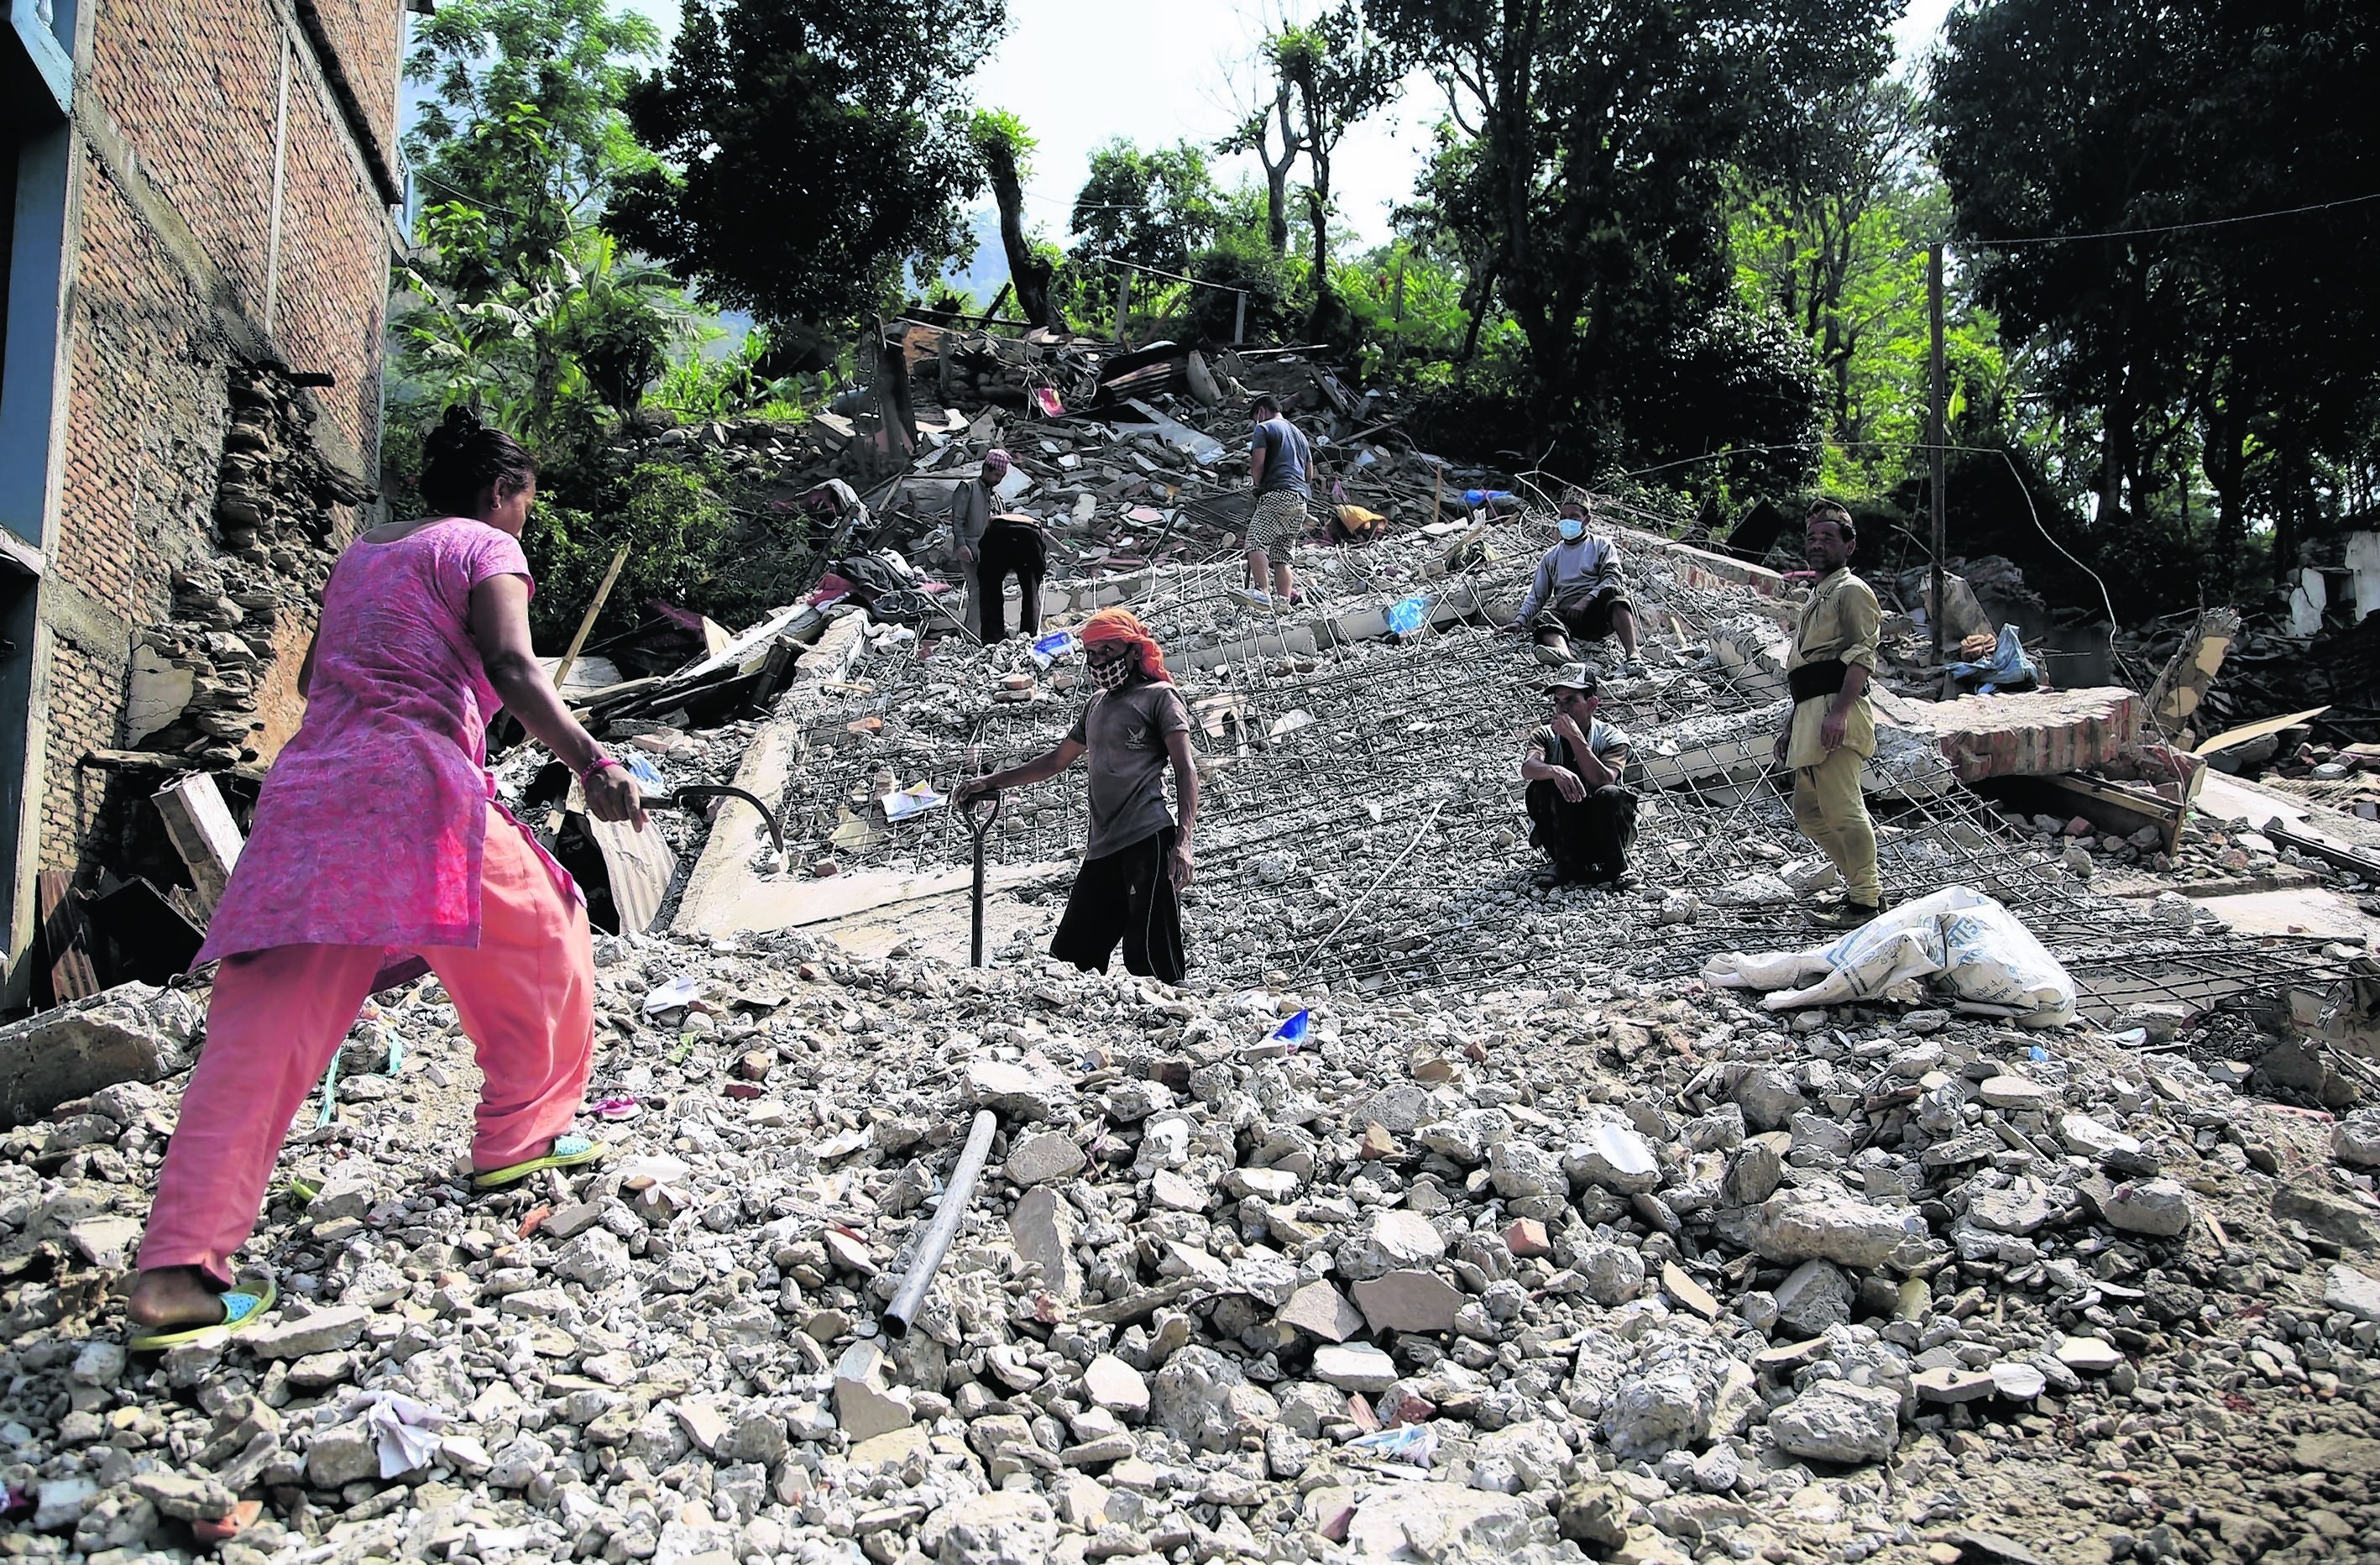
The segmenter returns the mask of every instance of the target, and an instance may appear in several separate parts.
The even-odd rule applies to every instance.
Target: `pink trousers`
[[[195,1265],[226,1286],[235,1280],[229,1261],[253,1231],[275,1161],[292,1120],[352,1026],[387,953],[378,947],[304,943],[225,958],[214,984],[204,1048],[185,1091],[140,1256],[141,1269]],[[483,863],[481,939],[480,946],[422,949],[473,1042],[484,1079],[471,1151],[474,1167],[486,1171],[538,1156],[574,1122],[590,1069],[593,1034],[591,940],[585,907],[561,887],[519,827],[492,809]]]

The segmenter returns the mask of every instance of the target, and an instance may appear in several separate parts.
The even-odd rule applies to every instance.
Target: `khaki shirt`
[[[1867,669],[1872,677],[1876,666],[1882,611],[1870,586],[1843,566],[1820,580],[1800,611],[1788,670],[1833,659]],[[1786,764],[1797,769],[1820,765],[1828,754],[1819,738],[1822,722],[1835,698],[1830,694],[1798,702],[1793,712]],[[1875,720],[1871,702],[1864,692],[1845,714],[1843,745],[1865,758],[1876,752]]]

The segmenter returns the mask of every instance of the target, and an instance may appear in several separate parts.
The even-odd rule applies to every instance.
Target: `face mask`
[[[1560,537],[1566,540],[1576,540],[1584,536],[1585,529],[1585,522],[1579,518],[1562,517],[1558,524]]]
[[[1120,688],[1129,681],[1136,661],[1134,656],[1128,654],[1105,661],[1087,662],[1087,670],[1092,681],[1103,691],[1112,691]]]

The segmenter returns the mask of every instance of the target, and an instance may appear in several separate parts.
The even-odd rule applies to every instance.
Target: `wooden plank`
[[[98,994],[102,988],[90,950],[91,932],[80,904],[73,891],[70,871],[44,869],[37,877],[40,928],[46,953],[53,1002],[61,1003]]]
[[[2192,753],[2204,757],[2243,746],[2298,725],[2308,723],[2330,710],[2328,705],[2302,711],[2267,719],[2226,731],[2199,744]]]
[[[596,592],[591,599],[562,659],[552,676],[555,688],[559,691],[564,687],[597,619],[605,604],[623,569],[630,552],[629,545],[623,543],[618,547]]]
[[[210,773],[198,772],[166,784],[152,798],[164,820],[168,836],[190,873],[201,920],[210,919],[225,889],[243,845],[243,839]]]

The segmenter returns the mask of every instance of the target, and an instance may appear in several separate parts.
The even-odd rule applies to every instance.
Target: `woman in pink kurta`
[[[603,1148],[567,1131],[580,1105],[592,1052],[591,950],[584,903],[566,875],[496,803],[485,765],[485,727],[502,705],[577,773],[595,816],[643,822],[635,782],[567,713],[529,649],[528,564],[519,542],[537,488],[534,464],[516,443],[456,409],[426,443],[422,494],[445,515],[366,532],[343,553],[326,587],[319,630],[299,676],[309,701],[302,727],[273,765],[246,844],[199,958],[219,961],[204,1049],[186,1090],[140,1254],[140,1273],[128,1304],[135,1348],[157,1348],[259,1318],[273,1301],[270,1284],[232,1291],[231,1257],[251,1232],[287,1125],[377,984],[424,963],[438,974],[476,1048],[485,1079],[471,1152],[478,1185],[498,1187],[542,1169],[594,1162]]]

